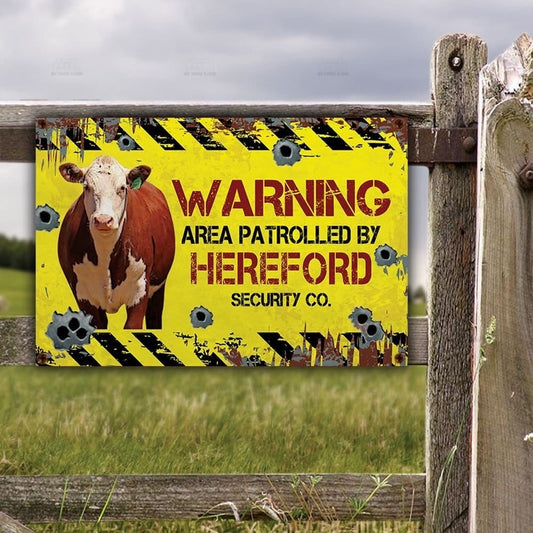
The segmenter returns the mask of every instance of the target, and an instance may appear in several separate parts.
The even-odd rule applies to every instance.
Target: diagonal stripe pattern
[[[63,135],[81,149],[89,151],[99,151],[105,149],[105,143],[116,142],[121,150],[144,150],[135,137],[135,125],[140,126],[164,151],[183,151],[187,149],[163,126],[161,119],[147,118],[130,119],[133,125],[133,134],[128,134],[118,123],[109,129],[112,119],[93,118],[80,120],[79,126],[62,128]],[[269,118],[218,118],[216,131],[228,133],[235,137],[244,148],[251,151],[266,151],[271,149],[265,143],[257,127],[258,123],[262,125],[262,129],[268,131],[280,140],[289,140],[299,145],[302,150],[311,151],[310,147],[298,134],[293,125],[295,119]],[[354,150],[358,146],[352,146],[349,140],[331,126],[325,118],[307,118],[296,121],[300,123],[299,130],[303,128],[311,131],[329,148],[334,151]],[[170,118],[164,120],[168,122],[178,124],[198,143],[207,151],[221,151],[228,150],[198,118]],[[371,120],[358,118],[343,119],[347,130],[356,133],[361,140],[373,148],[394,149]],[[39,129],[36,138],[36,150],[56,150],[57,146],[47,137],[44,130]],[[90,138],[85,128],[94,123],[105,132],[105,136],[99,135]],[[48,123],[48,127],[52,127],[54,123]]]

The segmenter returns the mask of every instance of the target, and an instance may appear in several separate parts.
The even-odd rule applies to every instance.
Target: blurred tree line
[[[33,271],[35,270],[35,245],[33,241],[7,237],[4,235],[0,234],[0,267],[12,268],[20,270]]]

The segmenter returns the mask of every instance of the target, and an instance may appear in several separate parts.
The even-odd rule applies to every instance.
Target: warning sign
[[[402,118],[89,118],[37,120],[36,140],[36,338],[38,362],[51,365],[226,366],[402,366],[407,364],[407,121]]]

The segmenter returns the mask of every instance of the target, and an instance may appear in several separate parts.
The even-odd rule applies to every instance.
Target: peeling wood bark
[[[430,255],[429,344],[426,416],[426,456],[427,490],[426,527],[428,531],[465,531],[467,524],[466,508],[469,500],[469,423],[471,376],[471,353],[473,341],[475,215],[476,178],[475,164],[436,164],[430,174]],[[477,119],[478,73],[486,61],[486,44],[476,36],[456,34],[443,37],[434,47],[432,61],[432,93],[435,106],[435,128],[475,127]],[[448,456],[456,443],[458,447],[450,471],[445,493],[437,494],[439,480]]]
[[[526,163],[533,163],[533,43],[527,35],[522,35],[509,49],[484,68],[481,75],[479,187],[478,201],[479,223],[477,256],[476,323],[477,334],[474,355],[474,367],[480,371],[474,383],[473,402],[473,453],[470,531],[530,531],[533,523],[533,444],[523,438],[533,431],[533,191],[522,188],[517,177]],[[486,357],[486,362],[481,364],[482,356]]]
[[[190,519],[219,515],[234,517],[231,507],[223,502],[233,502],[241,518],[261,519],[266,517],[255,504],[263,500],[281,515],[297,508],[308,508],[311,520],[351,519],[354,511],[349,503],[349,497],[366,498],[376,486],[369,474],[324,474],[312,489],[310,474],[298,474],[299,485],[295,486],[293,474],[254,474],[248,475],[194,475],[158,476],[150,475],[112,476],[0,476],[0,507],[19,520],[45,523],[57,521],[60,509],[63,504],[62,517],[64,521],[78,521],[85,507],[84,520],[95,521],[99,516],[107,499],[109,503],[103,520],[157,520]],[[425,478],[423,474],[402,475],[396,474],[388,479],[389,486],[378,490],[369,502],[367,512],[358,516],[358,520],[422,520],[425,508],[424,497]]]

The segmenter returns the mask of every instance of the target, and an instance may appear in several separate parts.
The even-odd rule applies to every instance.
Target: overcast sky
[[[82,99],[208,102],[387,101],[429,101],[429,60],[433,43],[443,34],[457,32],[476,33],[488,43],[490,60],[510,45],[523,32],[533,33],[533,0],[432,0],[374,1],[336,0],[320,1],[166,0],[0,0],[0,100],[36,99],[57,100]],[[24,164],[0,164],[0,232],[27,238],[33,233],[33,166]],[[422,171],[411,171],[410,211],[411,273],[414,285],[424,281],[427,184]]]

